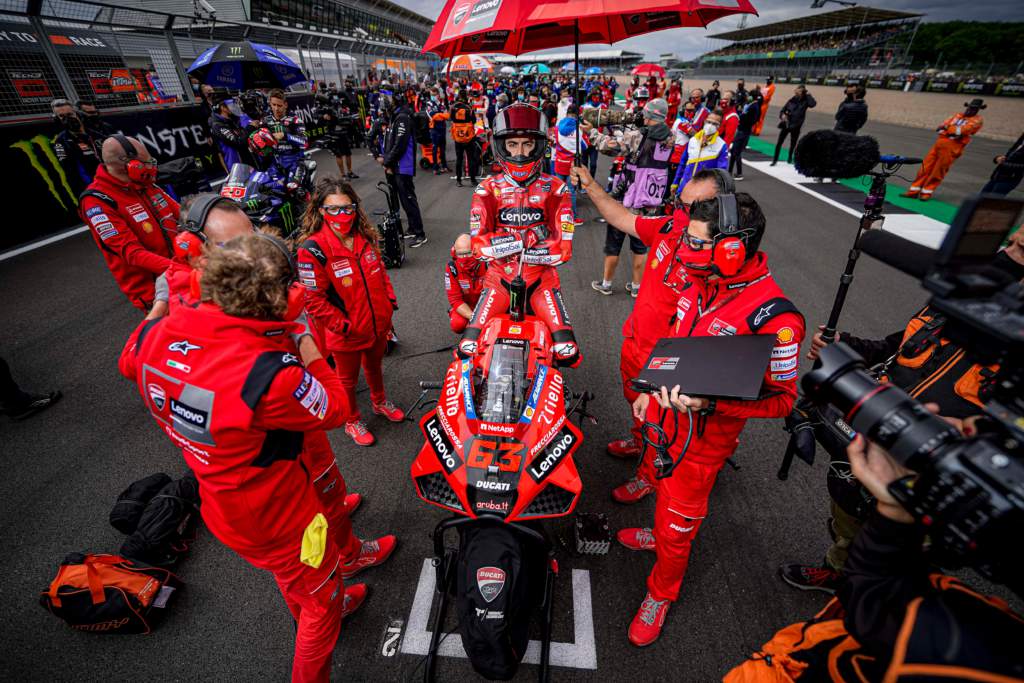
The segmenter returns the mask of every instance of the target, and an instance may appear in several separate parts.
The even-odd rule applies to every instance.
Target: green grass
[[[914,213],[920,214],[946,224],[951,224],[958,207],[935,199],[925,202],[899,196],[904,190],[901,186],[887,183],[886,192],[886,201],[893,205]],[[866,195],[870,185],[870,176],[863,176],[859,178],[839,180],[845,186],[862,192]],[[752,137],[749,142],[748,147],[760,153],[772,156],[774,152],[774,145],[767,141]]]

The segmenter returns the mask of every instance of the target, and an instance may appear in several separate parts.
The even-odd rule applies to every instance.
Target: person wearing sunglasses
[[[360,200],[352,186],[340,179],[326,178],[318,182],[303,218],[303,228],[298,250],[298,276],[306,291],[306,308],[315,326],[322,331],[323,348],[332,355],[348,400],[345,431],[358,446],[371,446],[376,440],[362,418],[357,405],[356,390],[361,366],[370,389],[372,411],[392,422],[402,422],[406,414],[387,398],[382,375],[382,359],[385,354],[393,313],[398,307],[396,296],[380,255],[377,232],[360,207]]]
[[[453,332],[460,334],[464,332],[472,316],[483,289],[483,282],[487,264],[473,253],[471,235],[464,233],[457,237],[451,249],[451,258],[445,266],[444,285],[449,304],[450,326]]]

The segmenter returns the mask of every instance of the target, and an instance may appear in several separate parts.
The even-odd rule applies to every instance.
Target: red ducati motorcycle
[[[586,417],[590,392],[572,393],[553,361],[550,333],[544,322],[528,313],[521,261],[518,274],[511,284],[509,311],[493,318],[482,331],[474,357],[453,360],[442,383],[420,382],[424,392],[440,390],[437,407],[419,421],[426,440],[410,470],[418,497],[455,515],[439,523],[433,533],[436,588],[439,598],[424,680],[434,681],[436,654],[450,596],[455,596],[463,645],[475,670],[486,678],[499,681],[513,677],[526,650],[530,618],[541,613],[541,680],[547,680],[554,580],[558,570],[551,542],[540,521],[573,513],[583,488],[572,456],[583,442],[580,428],[569,419],[575,414]],[[457,530],[459,545],[446,547],[446,531]]]

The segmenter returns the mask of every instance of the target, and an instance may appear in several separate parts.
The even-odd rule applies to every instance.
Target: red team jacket
[[[355,232],[352,250],[347,250],[329,228],[323,228],[301,244],[298,250],[298,263],[299,277],[306,290],[306,310],[314,320],[318,328],[324,331],[327,351],[354,351],[371,347],[391,329],[393,312],[397,307],[397,300],[390,280],[376,249],[359,234]]]
[[[311,482],[311,475],[298,461],[306,432],[340,427],[344,419],[344,393],[339,380],[324,359],[304,368],[287,333],[288,323],[230,317],[206,302],[194,308],[181,306],[174,316],[143,322],[129,339],[120,357],[120,371],[135,382],[154,419],[181,451],[200,484],[203,520],[218,539],[259,566],[259,558],[290,551],[301,543],[303,532],[321,508]]]
[[[173,253],[172,238],[177,231],[179,204],[157,186],[142,187],[123,183],[111,176],[104,166],[100,164],[93,181],[84,193],[79,205],[80,216],[87,226],[120,288],[137,308],[147,310],[153,303],[155,278],[170,266]]]
[[[460,272],[453,260],[449,260],[445,269],[444,282],[445,290],[450,309],[454,310],[464,303],[471,307],[475,307],[482,291],[485,269],[485,264],[481,263],[476,272],[472,273]]]
[[[719,400],[713,413],[698,428],[685,456],[689,460],[705,464],[718,464],[734,452],[747,418],[779,418],[789,414],[797,394],[798,355],[805,328],[803,317],[774,281],[768,268],[766,255],[760,251],[736,276],[711,280],[680,277],[681,264],[674,261],[670,264],[669,282],[679,282],[671,335],[675,337],[769,334],[777,337],[769,365],[765,373],[760,399],[752,401]],[[662,420],[661,408],[651,400],[646,420],[658,423]],[[678,429],[684,437],[687,428],[685,414],[680,414]],[[680,437],[670,452],[677,458],[685,440]]]

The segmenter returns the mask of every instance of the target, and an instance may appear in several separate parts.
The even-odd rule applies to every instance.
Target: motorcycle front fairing
[[[571,514],[583,488],[572,457],[582,441],[581,431],[565,415],[565,385],[561,373],[550,365],[550,336],[544,323],[532,318],[519,322],[498,317],[489,324],[482,335],[480,351],[474,358],[454,361],[448,368],[437,408],[420,420],[425,442],[411,468],[418,495],[427,502],[471,517],[486,515],[511,521],[524,521]]]

